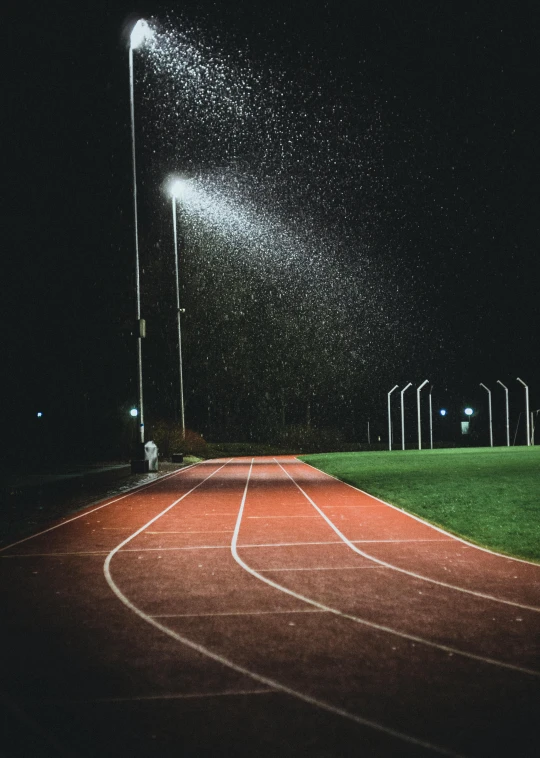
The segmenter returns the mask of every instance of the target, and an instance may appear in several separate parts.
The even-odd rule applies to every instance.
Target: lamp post
[[[148,39],[152,36],[151,30],[143,19],[139,19],[133,28],[130,35],[129,56],[130,111],[131,125],[133,188],[134,220],[135,246],[136,301],[137,325],[138,389],[139,431],[139,442],[144,444],[144,421],[143,398],[142,369],[142,339],[145,335],[145,321],[141,319],[140,296],[139,251],[138,228],[136,159],[135,137],[134,100],[134,83],[133,50],[138,48]]]
[[[509,413],[509,392],[507,387],[499,380],[496,382],[501,385],[505,391],[506,399],[506,437],[507,443],[506,441],[507,446],[510,446],[510,436]]]
[[[389,451],[393,450],[392,449],[392,435],[391,412],[391,395],[398,387],[397,383],[388,393],[387,405],[388,407],[388,429]]]
[[[405,450],[405,431],[404,408],[404,393],[412,384],[410,381],[401,391],[401,422],[402,444],[402,450]]]
[[[417,407],[418,429],[418,450],[422,449],[421,442],[421,421],[420,398],[420,394],[421,390],[428,382],[427,378],[417,389]]]
[[[171,187],[173,226],[174,249],[175,265],[176,300],[178,340],[179,358],[179,379],[180,401],[182,440],[185,440],[185,416],[184,403],[183,380],[182,348],[181,331],[181,314],[186,311],[180,308],[179,268],[178,249],[177,220],[176,199],[181,195],[182,185],[181,181],[175,181]]]
[[[432,393],[433,385],[431,385],[429,392],[429,407],[430,429],[430,449],[433,449],[433,423],[432,400]]]
[[[526,418],[526,438],[527,442],[526,443],[529,447],[531,443],[530,440],[530,423],[529,400],[529,389],[527,384],[521,379],[517,376],[517,380],[524,386],[525,390],[526,410],[525,414]]]
[[[490,443],[490,446],[493,447],[493,443],[492,420],[492,412],[491,395],[491,391],[482,383],[479,385],[484,388],[488,393],[489,420]]]

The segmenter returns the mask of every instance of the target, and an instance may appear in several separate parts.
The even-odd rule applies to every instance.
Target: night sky
[[[515,380],[518,375],[531,385],[531,410],[539,406],[540,107],[539,10],[534,2],[410,3],[204,2],[134,5],[84,1],[22,4],[5,19],[4,110],[5,191],[2,208],[4,327],[2,331],[3,429],[14,451],[52,442],[79,455],[118,456],[128,408],[136,401],[134,255],[126,24],[140,17],[152,18],[176,40],[186,31],[210,62],[222,61],[227,73],[214,92],[208,79],[199,102],[175,71],[164,77],[142,54],[137,57],[137,123],[143,311],[150,333],[144,344],[145,390],[149,419],[177,414],[170,206],[161,186],[169,173],[184,173],[220,192],[220,197],[273,231],[261,247],[182,216],[188,426],[221,438],[260,438],[285,402],[288,423],[302,422],[302,398],[311,397],[313,423],[346,428],[356,438],[369,416],[384,431],[386,393],[393,385],[430,379],[442,402],[485,404],[479,381],[495,390],[498,378],[510,387],[515,415],[523,402]],[[49,437],[36,425],[36,411],[46,413]],[[223,92],[232,81],[232,110],[224,109]],[[241,101],[248,116],[231,113]]]

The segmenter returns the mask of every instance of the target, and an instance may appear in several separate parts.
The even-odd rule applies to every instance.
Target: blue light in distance
[[[465,415],[470,416],[473,414],[473,409],[469,407],[468,407],[464,409],[464,411]]]
[[[42,412],[37,412],[37,417],[40,418],[44,415],[43,414]]]
[[[447,415],[447,411],[446,409],[442,409],[439,411],[441,416],[445,416]]]
[[[130,415],[133,417],[139,416],[138,415],[138,410],[136,408],[132,408],[130,411]]]

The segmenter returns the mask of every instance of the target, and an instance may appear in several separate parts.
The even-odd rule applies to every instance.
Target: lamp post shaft
[[[428,380],[424,380],[424,381],[417,389],[417,412],[418,434],[418,450],[422,449],[421,438],[421,417],[420,398],[420,394],[422,389],[428,382]]]
[[[404,405],[404,393],[412,384],[410,381],[404,388],[401,392],[401,422],[402,444],[402,450],[405,450],[405,428]]]
[[[484,388],[488,393],[488,397],[489,419],[489,426],[490,442],[490,446],[493,447],[493,442],[492,419],[492,410],[491,395],[491,391],[482,383],[479,385]]]
[[[176,199],[173,194],[172,201],[173,226],[175,265],[176,297],[177,323],[179,355],[179,379],[180,401],[182,440],[185,440],[185,413],[184,402],[183,379],[182,347],[181,332],[181,316],[180,299],[179,276],[178,242],[177,227],[177,222]]]
[[[529,397],[529,389],[527,384],[522,380],[518,376],[517,380],[524,386],[525,390],[526,410],[525,409],[526,423],[526,443],[529,447],[531,443],[530,436],[530,420]]]
[[[430,387],[429,398],[429,408],[430,430],[430,449],[433,449],[433,423],[432,400],[432,392],[433,386]]]
[[[496,381],[502,386],[505,391],[505,395],[506,417],[506,442],[507,446],[510,446],[510,434],[509,411],[509,392],[507,387],[499,380]]]
[[[389,451],[393,450],[392,449],[392,434],[391,411],[391,395],[397,388],[398,390],[398,385],[395,385],[388,393],[387,401],[388,415],[388,431]]]
[[[144,443],[144,420],[143,397],[142,366],[142,340],[141,319],[140,292],[138,218],[137,197],[137,182],[135,136],[134,96],[133,50],[130,44],[129,54],[130,109],[131,127],[133,183],[134,224],[135,242],[135,264],[136,286],[137,338],[138,376],[139,439],[139,443]]]

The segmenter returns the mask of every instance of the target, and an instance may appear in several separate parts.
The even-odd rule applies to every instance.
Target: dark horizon
[[[537,96],[540,74],[537,50],[539,11],[531,2],[513,8],[484,1],[461,13],[441,5],[415,1],[406,11],[367,3],[314,6],[302,3],[213,3],[151,4],[136,8],[123,2],[21,7],[10,21],[7,126],[7,196],[3,207],[5,236],[4,422],[8,440],[21,452],[36,444],[36,412],[46,413],[67,456],[85,435],[88,455],[113,455],[125,432],[127,411],[136,401],[134,254],[127,49],[121,32],[130,18],[154,17],[178,28],[183,18],[212,50],[239,67],[248,62],[263,82],[281,82],[282,92],[254,94],[272,105],[278,102],[308,125],[290,154],[280,164],[274,154],[283,144],[261,139],[266,132],[256,122],[252,135],[235,132],[223,149],[209,113],[172,116],[165,100],[150,101],[161,85],[139,61],[137,117],[143,315],[149,322],[143,362],[147,416],[175,418],[177,389],[172,289],[170,209],[160,185],[168,172],[237,177],[249,196],[291,224],[301,236],[310,232],[324,242],[324,251],[291,264],[248,270],[231,242],[227,270],[216,256],[216,244],[185,229],[185,366],[188,427],[207,432],[209,403],[221,411],[219,435],[262,437],[267,426],[278,425],[284,393],[289,423],[301,423],[303,398],[313,396],[312,423],[362,433],[368,418],[385,432],[386,394],[395,383],[431,381],[440,401],[458,408],[467,398],[486,414],[486,383],[499,410],[504,396],[497,379],[510,387],[513,426],[524,404],[519,376],[531,386],[531,411],[540,406],[538,343],[539,144]],[[110,435],[116,442],[100,451],[99,440]],[[309,141],[310,128],[319,120],[321,133]],[[305,157],[293,175],[291,157]],[[331,270],[341,277],[333,295]]]

